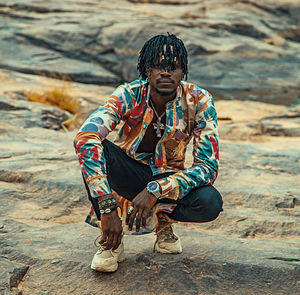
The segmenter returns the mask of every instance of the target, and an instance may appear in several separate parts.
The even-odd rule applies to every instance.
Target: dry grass
[[[78,111],[79,113],[80,106],[80,102],[76,99],[71,97],[68,93],[65,86],[63,86],[59,88],[54,88],[43,93],[31,92],[25,92],[25,94],[28,100],[35,102],[39,102],[45,104],[55,106],[67,111],[75,115]]]
[[[72,81],[66,76],[64,76],[61,81],[51,85],[50,89],[43,92],[31,91],[23,91],[27,99],[33,102],[37,102],[57,107],[70,113],[74,116],[62,123],[63,127],[70,130],[77,128],[81,125],[83,120],[85,116],[80,113],[80,104],[79,100],[71,96],[68,91],[69,86],[67,82]]]

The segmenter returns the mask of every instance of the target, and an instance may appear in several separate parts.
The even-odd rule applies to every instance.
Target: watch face
[[[153,192],[159,189],[159,186],[157,182],[150,182],[148,185],[148,191]]]

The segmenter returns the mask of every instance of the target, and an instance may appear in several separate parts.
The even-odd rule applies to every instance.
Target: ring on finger
[[[127,212],[129,216],[134,210],[134,207],[132,206],[131,205],[128,209],[128,212]]]

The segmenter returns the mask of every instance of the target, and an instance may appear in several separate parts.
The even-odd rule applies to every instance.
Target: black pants
[[[150,181],[163,178],[174,173],[166,173],[154,176],[152,174],[151,168],[127,156],[126,153],[117,146],[108,140],[104,140],[102,143],[104,148],[104,155],[106,159],[107,176],[110,187],[118,193],[118,194],[131,201],[135,196],[145,188]],[[172,219],[184,222],[207,222],[216,219],[219,214],[222,210],[222,206],[223,202],[220,193],[212,186],[204,186],[202,187],[193,189],[190,193],[183,198],[175,201],[167,198],[159,199],[159,202],[169,203],[173,203],[177,204],[175,210],[169,215]],[[85,185],[88,192],[89,198],[93,205],[98,219],[100,215],[97,200],[91,197],[86,181]]]

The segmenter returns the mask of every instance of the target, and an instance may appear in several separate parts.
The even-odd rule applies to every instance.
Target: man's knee
[[[195,210],[199,212],[200,223],[201,222],[208,222],[213,220],[217,218],[221,211],[223,211],[222,207],[223,203],[222,198],[219,192],[212,186],[207,186],[195,191],[196,195],[197,194],[194,202],[193,203],[193,210]]]

